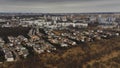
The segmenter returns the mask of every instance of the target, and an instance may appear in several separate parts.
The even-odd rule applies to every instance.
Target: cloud
[[[85,1],[97,1],[95,0],[0,0],[0,1],[4,1],[8,2],[6,1],[11,2],[63,2],[68,1],[66,2],[75,1],[82,1],[80,2]],[[100,0],[96,0],[98,1]]]
[[[0,0],[0,12],[41,12],[45,13],[43,12],[48,13],[62,13],[77,12],[75,13],[84,12],[119,12],[120,10],[120,1],[118,0],[73,0],[75,1],[71,0],[33,0],[35,1],[31,0],[8,0],[10,1],[6,0]],[[52,2],[49,2],[50,1]]]

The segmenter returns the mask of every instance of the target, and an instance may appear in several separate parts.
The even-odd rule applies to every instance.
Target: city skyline
[[[75,13],[90,12],[119,12],[120,10],[120,1],[118,0],[113,0],[115,1],[111,0],[18,0],[20,1],[16,0],[0,0],[0,12],[28,12],[43,13]]]

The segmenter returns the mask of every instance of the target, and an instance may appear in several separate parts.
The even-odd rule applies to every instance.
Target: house
[[[26,58],[29,54],[29,53],[27,49],[23,47],[22,49],[21,47],[21,52],[23,57]]]
[[[24,57],[25,59],[29,54],[28,50],[24,47],[20,45],[16,45],[18,46],[15,46],[15,48],[18,53],[18,55],[20,55]]]
[[[61,47],[68,47],[68,44],[62,43],[61,42]]]
[[[33,42],[34,41],[38,41],[40,38],[38,36],[34,35],[32,37],[31,35],[31,40],[29,40]]]
[[[12,52],[6,49],[4,49],[3,52],[5,53],[5,57],[6,61],[10,62],[14,61],[14,58]]]
[[[2,47],[5,43],[5,42],[1,37],[0,39],[0,47]]]
[[[34,45],[33,48],[35,52],[39,54],[44,52],[44,51],[41,47],[40,45]]]
[[[17,38],[21,41],[28,42],[28,39],[21,35],[20,34]]]

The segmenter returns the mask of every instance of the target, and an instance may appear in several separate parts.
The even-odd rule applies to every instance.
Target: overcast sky
[[[30,12],[45,13],[75,13],[90,12],[119,12],[120,10],[120,0],[0,0],[0,12]]]

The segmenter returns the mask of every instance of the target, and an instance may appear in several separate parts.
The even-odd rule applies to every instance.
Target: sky
[[[0,12],[24,12],[22,13],[26,12],[25,13],[27,12],[32,13],[30,12],[37,13],[80,13],[95,12],[120,12],[120,0],[0,0]]]

